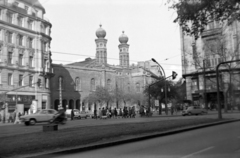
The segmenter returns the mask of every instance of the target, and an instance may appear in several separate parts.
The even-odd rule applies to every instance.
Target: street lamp
[[[165,110],[166,114],[168,114],[167,105],[167,90],[166,81],[166,77],[165,72],[162,66],[153,58],[152,57],[152,61],[158,64],[158,66],[162,69],[164,76],[164,84],[165,96],[165,100],[166,110],[165,108],[166,112]]]

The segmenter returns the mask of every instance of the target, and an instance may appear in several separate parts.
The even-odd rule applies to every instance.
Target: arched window
[[[140,92],[140,84],[138,83],[136,83],[136,92]]]
[[[94,91],[95,89],[95,79],[93,77],[91,80],[91,84],[90,82],[91,86],[91,91]]]
[[[78,76],[75,80],[75,89],[76,91],[80,91],[81,89],[81,85],[80,78]]]
[[[107,81],[107,88],[110,92],[111,90],[111,80],[109,78]]]

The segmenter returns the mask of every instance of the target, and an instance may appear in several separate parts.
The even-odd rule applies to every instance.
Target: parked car
[[[39,110],[35,113],[27,115],[21,116],[20,119],[22,123],[23,121],[25,125],[33,125],[37,123],[46,122],[47,122],[51,119],[53,118],[54,114],[58,113],[57,112],[56,110],[52,109],[43,109]]]
[[[85,111],[80,111],[82,112],[77,113],[77,115],[75,115],[75,118],[81,119],[82,118],[88,119],[86,118],[90,117],[90,114],[89,113]]]
[[[81,111],[77,109],[73,109],[74,113],[74,118],[81,119],[81,118],[85,118],[85,119],[89,117],[92,117],[93,114],[86,111],[83,111],[79,112]],[[71,113],[72,109],[67,109],[66,112],[67,117],[70,118],[71,117]]]
[[[71,118],[71,115],[72,109],[67,109],[66,112],[65,112],[67,117],[70,118]],[[74,117],[78,116],[78,113],[81,111],[77,109],[73,109],[74,113]]]
[[[189,107],[185,110],[182,111],[182,116],[189,115],[196,115],[203,114],[207,113],[207,110],[200,107],[192,106]]]

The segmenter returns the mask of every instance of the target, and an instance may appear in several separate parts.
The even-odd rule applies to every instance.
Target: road
[[[180,115],[181,114],[171,116],[171,115],[165,116],[167,115],[163,115],[159,116],[156,112],[153,117],[141,117],[131,118],[121,119],[123,118],[117,119],[108,119],[104,120],[86,119],[76,120],[72,121],[68,121],[66,125],[59,125],[59,130],[68,128],[79,127],[97,126],[113,124],[131,123],[134,122],[146,122],[161,121],[175,119],[190,119],[211,118],[217,118],[217,113],[215,110],[214,112],[210,112],[206,115],[192,116],[186,116],[184,117]],[[40,132],[44,129],[41,127],[47,123],[40,123],[42,124],[37,124],[33,126],[26,126],[23,124],[7,124],[9,125],[0,124],[0,138],[3,137],[21,134],[31,133],[36,132]],[[240,118],[240,112],[236,112],[234,113],[223,114],[223,118]]]
[[[85,158],[123,158],[127,157],[132,158],[240,158],[240,122],[231,123],[215,126],[172,135],[156,138],[138,142],[121,145],[102,149],[92,150],[85,152],[78,153],[65,155],[58,155],[57,158],[80,158],[78,157]]]

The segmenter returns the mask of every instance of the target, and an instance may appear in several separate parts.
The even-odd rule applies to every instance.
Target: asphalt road
[[[214,111],[205,115],[191,116],[181,116],[180,113],[173,115],[174,116],[168,115],[169,116],[163,115],[165,114],[159,116],[156,112],[153,117],[144,117],[128,118],[124,119],[122,118],[118,119],[114,119],[98,120],[87,118],[89,119],[85,119],[70,121],[68,121],[67,124],[58,126],[59,130],[64,129],[76,127],[100,126],[103,125],[128,123],[137,122],[146,122],[161,121],[175,119],[190,119],[195,118],[193,119],[210,118],[217,118],[217,113],[218,112]],[[33,126],[26,126],[23,124],[2,124],[1,122],[0,127],[0,138],[3,137],[21,134],[31,133],[35,132],[39,132],[43,131],[43,125],[46,125],[46,123],[37,124]],[[223,114],[223,118],[240,118],[240,112],[236,112],[234,113]]]
[[[191,131],[157,138],[147,140],[138,142],[121,145],[102,149],[92,150],[85,152],[63,155],[58,155],[57,158],[97,158],[126,158],[124,157],[133,158],[240,158],[240,122],[235,122],[233,123],[225,124]]]

